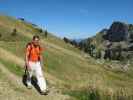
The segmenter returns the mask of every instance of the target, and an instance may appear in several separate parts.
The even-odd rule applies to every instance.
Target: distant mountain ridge
[[[85,39],[78,43],[78,47],[82,50],[90,54],[90,55],[94,55],[91,53],[93,52],[95,56],[97,56],[101,58],[101,52],[104,52],[103,58],[104,56],[106,59],[106,52],[108,56],[114,56],[112,57],[109,57],[111,59],[115,59],[118,57],[114,57],[115,56],[117,56],[115,55],[120,56],[120,55],[125,57],[126,54],[126,57],[130,56],[129,51],[133,51],[133,24],[129,24],[122,22],[118,21],[114,21],[116,22],[113,22],[109,29],[103,28],[105,29],[103,29],[94,36],[92,37],[88,37],[90,38]],[[117,51],[118,54],[112,54]],[[110,50],[108,53],[108,49]],[[122,54],[124,51],[124,55]]]

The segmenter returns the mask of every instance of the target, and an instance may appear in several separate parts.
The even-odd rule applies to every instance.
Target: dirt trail
[[[5,73],[2,75],[5,75],[7,80],[14,86],[11,87],[14,87],[14,88],[19,90],[18,92],[14,91],[16,90],[10,89],[10,86],[8,87],[6,87],[5,91],[2,95],[0,95],[1,98],[4,98],[3,100],[8,100],[9,98],[13,98],[13,99],[9,99],[12,100],[13,100],[15,99],[12,97],[15,96],[16,98],[15,100],[43,100],[46,98],[46,100],[71,100],[69,96],[67,95],[62,95],[61,93],[57,92],[59,90],[53,87],[50,87],[50,91],[51,91],[48,96],[39,96],[41,95],[37,92],[38,91],[34,89],[31,91],[32,90],[27,90],[27,89],[23,84],[21,78],[22,77],[19,77],[10,72],[4,65],[0,63],[0,71],[1,69],[2,73]],[[11,61],[21,66],[25,65],[24,64],[24,61],[20,58],[7,51],[2,48],[0,48],[0,55],[4,55],[2,56],[2,59],[10,60]],[[58,80],[51,75],[47,74],[45,74],[48,78],[50,81],[51,79],[55,82],[58,81],[60,80]],[[10,92],[9,90],[9,93],[10,95],[5,98],[5,96],[6,95],[7,95],[5,92],[8,91],[8,88],[12,91]],[[0,82],[5,82],[5,81],[0,79]],[[16,95],[20,95],[20,99],[18,96]],[[7,57],[5,59],[3,56]],[[7,83],[6,81],[7,85],[9,85],[8,82]],[[31,94],[30,98],[29,95],[29,94]],[[1,89],[0,92],[2,92]],[[22,96],[23,95],[25,96]]]

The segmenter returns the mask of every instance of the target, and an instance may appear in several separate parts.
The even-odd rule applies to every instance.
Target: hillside
[[[131,63],[128,67],[127,71],[121,70],[118,66],[121,64],[115,64],[111,66],[117,66],[113,69],[109,67],[113,62],[102,62],[102,60],[96,60],[90,57],[88,58],[85,57],[86,54],[69,44],[67,44],[62,40],[49,33],[46,39],[43,32],[39,33],[39,29],[35,28],[33,25],[21,20],[16,19],[8,16],[2,16],[1,14],[0,19],[0,98],[4,98],[1,100],[8,100],[10,97],[10,100],[45,100],[43,99],[50,100],[107,100],[107,98],[115,98],[112,100],[117,100],[120,98],[124,98],[124,100],[129,100],[129,98],[132,98],[133,88],[133,75],[132,73],[133,69]],[[41,36],[41,43],[46,49],[43,55],[45,59],[44,64],[44,74],[47,80],[50,90],[50,94],[47,96],[40,96],[38,92],[35,89],[31,90],[27,90],[21,82],[21,78],[24,72],[23,65],[24,67],[24,50],[26,45],[32,38],[33,34],[37,34]],[[12,33],[15,28],[16,30],[15,34]],[[120,66],[126,66],[125,62],[124,64]]]
[[[104,29],[99,32],[94,36],[84,40],[79,43],[80,48],[83,49],[84,49],[85,52],[90,54],[90,55],[95,57],[96,58],[101,58],[113,60],[119,60],[124,61],[122,60],[132,59],[133,57],[133,40],[132,36],[133,32],[133,24],[123,23],[125,22],[114,21],[116,22],[113,22],[111,26],[107,29]]]

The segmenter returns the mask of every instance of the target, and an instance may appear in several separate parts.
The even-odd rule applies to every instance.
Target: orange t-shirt
[[[27,45],[26,50],[26,56],[28,56],[28,60],[31,61],[35,62],[40,61],[40,55],[41,57],[42,48],[38,45],[39,46],[35,46],[31,43]]]

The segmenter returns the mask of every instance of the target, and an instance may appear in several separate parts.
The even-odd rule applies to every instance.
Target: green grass
[[[63,54],[64,53],[60,53],[60,51],[49,49],[46,51],[45,51],[43,55],[44,55],[44,62],[46,66],[46,71],[47,71],[57,77],[62,79],[63,80],[68,79],[67,75],[70,75],[72,72],[74,73],[72,74],[77,74],[77,70],[78,72],[82,70],[78,67],[83,67],[78,65],[80,64],[76,63],[78,62],[78,59],[75,57]],[[9,51],[15,55],[24,59],[24,53],[26,42],[2,42],[0,45],[3,48],[8,51]],[[75,78],[73,77],[75,76],[71,75],[72,76],[74,76],[69,78]],[[73,82],[73,79],[69,79],[72,80]],[[71,57],[70,58],[70,59],[67,58]],[[72,60],[75,59],[74,61]],[[65,65],[64,63],[65,60]],[[73,72],[74,71],[75,69],[75,72]],[[65,73],[64,71],[65,69]]]
[[[0,59],[0,63],[2,63],[3,65],[5,65],[8,71],[9,70],[11,72],[19,76],[21,76],[21,78],[24,72],[22,71],[22,69],[20,69],[20,67],[15,64],[13,64],[12,62],[9,62],[9,61],[5,61],[6,60]],[[13,84],[12,84],[12,82],[9,81],[7,78],[8,77],[8,75],[4,73],[0,70],[0,82],[3,82],[5,86],[5,83],[8,83],[8,85],[9,85],[10,89],[13,89],[14,91],[21,92],[21,93],[26,92],[22,88],[20,88]],[[0,91],[0,92],[4,92],[4,91]],[[14,80],[13,80],[14,81]],[[0,85],[1,85],[1,84]],[[0,86],[1,87],[1,86]],[[7,87],[6,87],[7,88]]]
[[[46,50],[43,55],[44,55],[44,62],[46,66],[45,66],[44,70],[62,80],[69,80],[67,81],[71,84],[76,83],[80,84],[80,82],[83,83],[84,81],[89,82],[89,81],[92,75],[93,76],[95,77],[91,79],[94,80],[100,78],[98,79],[103,79],[106,84],[109,85],[127,86],[125,85],[128,84],[127,81],[131,83],[132,83],[132,73],[128,74],[127,74],[123,72],[119,72],[119,73],[115,71],[105,69],[101,66],[99,65],[93,64],[93,62],[90,63],[89,61],[88,63],[85,61],[79,61],[79,59],[73,56],[71,56],[61,53],[61,52],[50,48],[51,49]],[[7,50],[11,52],[15,55],[19,57],[24,58],[24,48],[26,44],[26,42],[18,42],[16,45],[15,41],[14,43],[5,43],[2,45],[0,46]],[[16,46],[17,45],[18,45],[17,49]],[[74,77],[77,76],[79,77]]]
[[[24,73],[24,69],[23,69],[18,65],[10,61],[5,60],[0,58],[0,62],[4,65],[5,65],[8,70],[13,73],[19,76],[22,76]]]
[[[104,100],[104,99],[101,99],[100,95],[98,91],[81,90],[81,91],[71,91],[65,94],[69,94],[71,96],[75,97],[77,100]],[[103,98],[103,97],[102,98]],[[105,99],[106,100],[106,99]]]
[[[133,99],[133,95],[127,95],[126,91],[120,90],[119,90],[114,94],[110,93],[112,92],[106,91],[105,93],[99,90],[95,89],[91,90],[93,89],[89,90],[91,89],[84,89],[84,90],[70,91],[63,94],[69,94],[69,95],[74,97],[78,100],[132,100]]]
[[[14,54],[15,55],[24,59],[25,51],[26,46],[28,42],[27,41],[23,41],[11,42],[0,41],[0,47],[1,47],[6,50]]]
[[[43,55],[44,55],[45,60],[44,58],[45,67],[44,70],[57,78],[65,82],[68,85],[64,85],[66,89],[67,88],[70,88],[74,86],[75,87],[81,84],[86,86],[88,84],[94,84],[99,85],[99,87],[109,87],[116,89],[114,88],[119,88],[123,87],[128,88],[133,88],[132,85],[133,81],[132,77],[132,73],[128,74],[123,72],[118,72],[114,70],[108,70],[103,67],[100,65],[94,63],[93,60],[90,62],[83,61],[79,61],[79,59],[73,56],[67,55],[51,48],[46,50]],[[0,46],[7,50],[11,52],[19,57],[23,58],[24,54],[23,50],[24,46],[25,43],[26,45],[26,42],[18,42],[17,45],[21,46],[16,49],[16,43],[14,42],[10,43],[7,43],[7,45],[5,45],[6,43]],[[21,69],[17,69],[19,67],[16,65],[12,64],[12,62],[9,63],[11,64],[6,64],[10,62],[4,62],[10,71],[18,75],[21,75]],[[72,93],[74,96],[79,94],[80,92],[82,96],[83,94],[83,99],[85,95],[86,97],[86,93],[83,92],[85,91],[82,91],[78,92],[72,92]],[[98,80],[103,81],[99,84],[97,84],[97,83]],[[20,70],[20,73],[15,73],[18,71]],[[8,66],[10,65],[14,66],[12,67]],[[16,52],[19,51],[21,52]],[[75,93],[77,94],[74,94]]]
[[[126,92],[130,94],[129,90],[133,91],[133,75],[132,73],[133,69],[131,68],[128,72],[124,72],[117,70],[112,70],[105,67],[107,63],[105,63],[101,65],[96,63],[96,60],[95,60],[91,58],[82,60],[75,56],[67,54],[62,50],[63,51],[58,50],[55,48],[47,48],[46,46],[47,50],[43,53],[45,66],[43,70],[47,72],[51,75],[64,82],[65,83],[63,87],[64,87],[67,93],[68,94],[80,100],[96,100],[98,99],[96,98],[101,98],[97,100],[108,100],[109,99],[105,99],[107,94],[102,93],[103,91],[111,88],[114,91],[118,90],[121,88],[127,88]],[[24,52],[26,44],[30,41],[30,38],[26,38],[28,37],[22,35],[21,33],[27,33],[36,34],[37,30],[36,31],[32,25],[19,21],[16,20],[9,17],[0,17],[0,19],[4,22],[5,26],[0,27],[0,33],[4,36],[1,38],[0,47],[1,47],[6,50],[23,59],[24,59]],[[43,41],[46,42],[51,43],[57,46],[64,48],[65,50],[69,50],[77,54],[78,55],[82,53],[77,49],[68,44],[67,44],[62,40],[50,34],[49,34],[48,38],[40,37],[45,40]],[[2,58],[4,59],[0,59],[0,63],[1,61],[7,68],[9,70],[19,76],[23,75],[23,70],[19,66],[14,63],[10,61],[7,61],[6,58]],[[14,28],[15,24],[20,33],[17,37],[18,40],[19,38],[19,41],[9,41],[10,36],[12,39],[10,40],[15,40],[17,39],[15,37],[11,37],[10,32],[12,28],[10,27],[13,26]],[[96,85],[96,89],[91,93],[90,91],[92,90],[87,90],[88,86],[89,85]],[[77,89],[77,88],[82,88],[78,90]]]
[[[4,27],[0,26],[0,35],[1,33],[0,41],[11,42],[13,42],[17,41],[15,42],[22,41],[28,41],[28,38],[23,36],[21,33],[17,32],[15,36],[12,36],[12,34],[13,28],[12,30],[8,30]]]
[[[57,46],[61,46],[61,47],[66,49],[69,50],[73,51],[79,54],[81,54],[81,52],[78,48],[74,48],[71,44],[63,42],[65,41],[63,40],[62,39],[52,35],[51,34],[50,32],[48,35],[48,38],[44,38],[44,40],[57,45]]]
[[[12,17],[6,16],[0,16],[0,21],[3,22],[4,26],[5,28],[6,26],[6,30],[10,31],[9,32],[13,30],[15,27],[17,29],[20,34],[25,33],[26,34],[30,34],[28,33],[33,34],[38,34],[38,30],[32,26],[32,25],[25,22],[20,21]],[[78,48],[72,48],[74,47],[69,44],[66,44],[63,40],[55,36],[50,33],[48,33],[48,38],[45,38],[43,37],[44,40],[57,45],[61,46],[61,47],[66,49],[71,50],[80,54],[81,53],[80,50],[76,49]],[[26,36],[25,38],[23,38],[25,41]],[[40,36],[42,36],[41,34]]]

